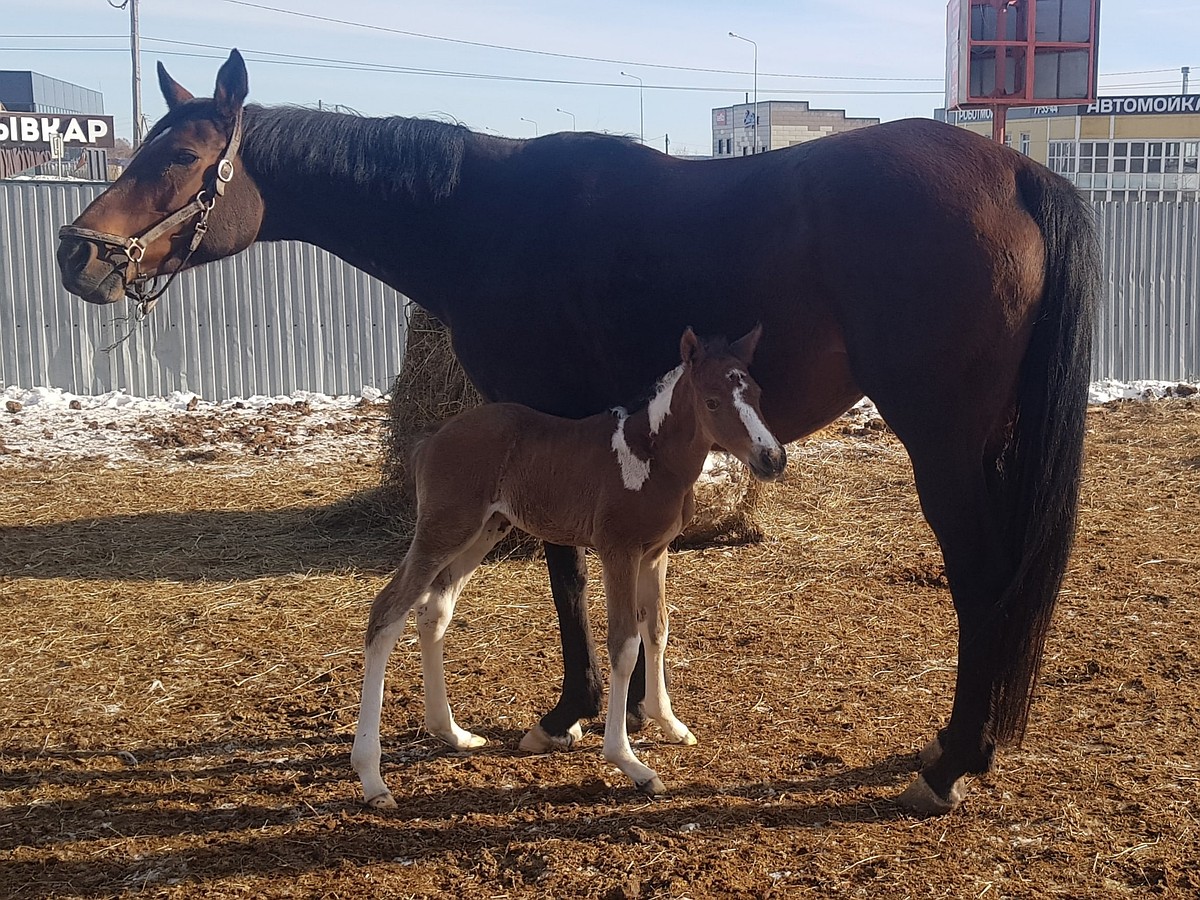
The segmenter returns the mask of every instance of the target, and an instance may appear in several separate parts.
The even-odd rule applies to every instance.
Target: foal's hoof
[[[484,737],[466,731],[458,733],[452,732],[434,732],[436,736],[454,750],[461,751],[468,751],[477,749],[484,746],[487,742]]]
[[[536,725],[525,734],[519,744],[519,749],[526,752],[541,754],[550,752],[556,749],[572,749],[576,743],[582,739],[582,727],[576,721],[563,737],[552,735],[545,730],[541,724]]]
[[[646,781],[636,784],[638,791],[651,797],[657,797],[666,794],[666,789],[663,783],[659,777],[656,775]]]
[[[365,801],[366,806],[372,809],[380,810],[397,808],[397,802],[389,790],[370,798]]]
[[[961,802],[964,796],[963,786],[965,778],[960,778],[952,785],[948,797],[943,798],[932,789],[922,773],[897,799],[899,804],[918,816],[931,816],[942,815],[955,809]]]

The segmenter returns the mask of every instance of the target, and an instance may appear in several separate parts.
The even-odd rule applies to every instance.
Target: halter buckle
[[[220,182],[227,183],[232,180],[234,173],[234,165],[231,159],[224,157],[217,163],[216,175]]]
[[[126,242],[124,246],[124,251],[129,260],[135,264],[139,264],[144,257],[146,247],[139,237],[131,237]]]

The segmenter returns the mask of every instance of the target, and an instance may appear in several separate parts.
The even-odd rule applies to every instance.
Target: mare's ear
[[[194,95],[181,86],[171,78],[160,60],[157,64],[157,72],[160,89],[167,104],[169,110],[173,110],[183,103],[192,100]]]
[[[731,351],[747,368],[751,363],[760,338],[762,333],[762,326],[761,321],[747,334],[731,345]]]
[[[680,343],[680,354],[681,360],[685,366],[690,366],[699,361],[703,354],[703,348],[701,343],[690,326],[688,326],[683,334]]]
[[[248,76],[244,61],[239,51],[235,47],[218,72],[213,97],[219,112],[229,119],[233,119],[241,108],[248,93]]]

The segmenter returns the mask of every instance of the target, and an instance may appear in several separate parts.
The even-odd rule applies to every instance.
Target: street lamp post
[[[525,117],[519,117],[521,121],[527,122],[533,125],[535,133],[535,137],[537,137],[539,133],[538,124],[536,121]]]
[[[576,118],[575,114],[566,110],[560,108],[556,108],[556,112],[570,116],[572,120],[572,131],[576,131]]]
[[[750,39],[742,36],[730,31],[729,36],[752,44],[754,49],[753,56],[753,85],[754,107],[753,137],[754,145],[752,153],[759,153],[759,145],[757,135],[757,130],[759,118],[759,110],[757,92],[757,43]]]
[[[639,109],[640,131],[640,142],[644,145],[644,99],[643,95],[644,89],[643,78],[621,71],[622,76],[631,78],[637,80],[639,84]]]

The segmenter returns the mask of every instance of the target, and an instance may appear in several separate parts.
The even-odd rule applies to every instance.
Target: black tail
[[[1014,435],[1004,461],[1004,481],[1010,495],[1010,517],[1004,528],[1016,571],[1000,602],[1000,620],[995,646],[998,679],[993,697],[993,737],[998,744],[1018,742],[1023,738],[1046,637],[1071,550],[1076,526],[1095,309],[1100,283],[1100,265],[1092,212],[1070,183],[1040,168],[1030,167],[1018,173],[1018,185],[1023,200],[1043,233],[1045,249],[1045,289],[1021,371]]]

